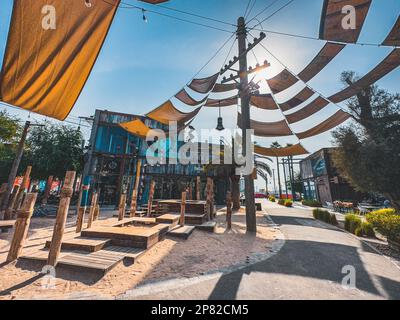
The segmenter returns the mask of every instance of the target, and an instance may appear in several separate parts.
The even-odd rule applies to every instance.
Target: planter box
[[[393,239],[389,238],[387,239],[388,241],[389,247],[393,250],[397,251],[395,252],[400,252],[400,240],[398,239]]]

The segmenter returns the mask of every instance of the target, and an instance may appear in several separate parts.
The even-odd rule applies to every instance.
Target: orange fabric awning
[[[201,106],[193,111],[188,113],[184,113],[175,108],[171,101],[169,100],[163,104],[146,115],[148,117],[161,123],[168,125],[170,121],[175,121],[181,124],[191,120],[200,112]]]
[[[295,112],[288,115],[286,115],[286,118],[290,124],[296,123],[309,117],[321,110],[328,105],[329,105],[329,101],[319,96],[314,100],[306,106]]]
[[[270,110],[275,110],[279,109],[277,104],[271,94],[259,94],[257,95],[252,95],[251,98],[250,102],[253,106],[261,109]]]
[[[121,0],[108,0],[108,3],[101,0],[91,0],[91,7],[87,7],[84,1],[46,0],[25,1],[21,0],[14,0],[12,19],[4,59],[0,81],[0,100],[12,105],[63,121],[68,115],[76,102],[90,74],[107,34],[119,4]]]
[[[356,43],[358,39],[370,7],[372,0],[324,0],[320,29],[320,39],[350,43]],[[343,6],[350,5],[356,8],[356,29],[344,29],[342,25],[342,21],[345,16],[342,12]]]
[[[274,137],[287,136],[294,135],[292,131],[285,120],[278,121],[274,122],[262,122],[251,120],[250,123],[250,128],[254,130],[254,135],[261,137]],[[242,126],[242,117],[240,113],[238,113],[238,127],[241,128]]]
[[[294,97],[283,103],[279,105],[282,111],[287,111],[296,107],[303,103],[314,95],[315,93],[314,91],[307,87],[306,87],[301,91]]]
[[[351,118],[351,115],[347,113],[342,110],[340,110],[337,112],[329,118],[318,125],[306,131],[300,133],[296,133],[296,134],[299,139],[303,139],[315,136],[321,134],[334,128],[338,126],[343,123],[350,118]]]
[[[394,49],[384,60],[371,71],[359,80],[343,90],[327,98],[334,103],[338,103],[350,98],[358,94],[362,90],[367,87],[371,85],[395,69],[400,66],[400,49]]]
[[[281,157],[296,156],[308,154],[310,153],[300,144],[297,144],[292,146],[280,148],[267,148],[259,146],[255,146],[254,151],[255,153],[263,156],[274,157]]]
[[[126,122],[119,124],[122,128],[129,132],[129,133],[142,138],[146,138],[149,133],[152,129],[147,126],[146,126],[144,122],[143,122],[139,119],[135,119],[135,120],[128,122]]]

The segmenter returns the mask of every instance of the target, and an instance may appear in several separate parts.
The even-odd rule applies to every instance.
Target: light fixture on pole
[[[225,130],[224,126],[223,125],[223,119],[221,115],[221,103],[219,100],[219,114],[218,121],[217,125],[216,130],[221,131]]]
[[[145,14],[146,10],[144,9],[142,9],[142,17],[144,22],[147,23],[148,21],[148,20]]]

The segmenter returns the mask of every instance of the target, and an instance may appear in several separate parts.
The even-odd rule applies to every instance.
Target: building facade
[[[207,177],[213,177],[216,190],[216,203],[223,203],[228,185],[229,175],[221,174],[221,170],[208,170],[205,166],[198,164],[183,165],[179,164],[171,164],[151,166],[146,162],[146,152],[148,145],[144,139],[129,133],[118,125],[121,123],[139,119],[152,129],[161,129],[167,132],[167,127],[160,123],[142,116],[112,112],[104,110],[96,110],[94,118],[88,151],[86,155],[84,174],[85,184],[90,186],[89,190],[97,190],[101,205],[116,205],[119,200],[121,193],[126,193],[129,197],[132,193],[137,172],[137,162],[141,159],[140,180],[138,194],[138,204],[147,203],[150,181],[155,180],[155,192],[154,199],[179,199],[183,190],[188,188],[194,192],[196,185],[196,177],[201,177],[203,195]],[[178,145],[183,141],[178,141]]]
[[[357,202],[363,199],[363,194],[356,191],[349,184],[338,172],[333,163],[331,153],[334,148],[325,148],[318,151],[301,161],[300,162],[300,169],[303,187],[304,199],[316,200],[320,202],[324,205],[328,202],[341,201]]]

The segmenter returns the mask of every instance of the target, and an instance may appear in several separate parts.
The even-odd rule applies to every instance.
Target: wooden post
[[[183,192],[182,193],[181,204],[180,221],[180,225],[183,226],[185,225],[185,216],[186,204],[187,192],[185,191]]]
[[[76,233],[78,233],[82,231],[83,224],[84,220],[85,208],[82,208],[81,205],[83,193],[83,188],[81,183],[80,190],[80,192],[78,197],[76,215],[77,213],[76,231]]]
[[[196,200],[201,200],[201,177],[199,176],[197,177],[196,178]]]
[[[32,169],[32,166],[28,166],[26,170],[20,187],[17,196],[14,207],[17,211],[20,207],[22,203],[24,194],[28,189],[29,185],[29,181]]]
[[[64,233],[65,227],[66,222],[69,209],[71,198],[73,194],[73,188],[76,172],[74,171],[68,171],[66,174],[62,190],[61,189],[60,200],[57,212],[56,220],[51,241],[47,265],[53,266],[55,267],[57,265],[58,259],[61,249],[62,241]]]
[[[42,200],[42,204],[45,205],[47,204],[49,196],[50,196],[51,189],[53,182],[54,177],[53,176],[49,176],[47,180],[44,196]]]
[[[14,188],[10,198],[9,199],[9,205],[5,212],[4,216],[4,220],[10,220],[13,218],[15,203],[19,192],[20,186],[16,185]]]
[[[233,211],[237,211],[240,210],[241,205],[240,202],[240,176],[234,175],[232,176],[231,177],[231,181],[232,197],[233,207]]]
[[[188,189],[188,200],[192,200],[192,191],[193,193],[192,187],[192,183],[190,183]]]
[[[155,188],[155,182],[156,181],[152,180],[150,186],[149,197],[148,202],[148,206],[147,217],[149,217],[151,216],[153,201],[154,194]]]
[[[232,229],[232,197],[231,192],[227,191],[226,204],[227,208],[226,215],[227,229],[230,230]]]
[[[95,207],[94,215],[94,219],[92,220],[96,221],[98,220],[100,212],[100,205],[98,204],[98,200]]]
[[[125,218],[126,206],[126,201],[127,197],[126,194],[121,194],[119,206],[119,215],[118,220],[121,221]]]
[[[7,262],[11,262],[16,260],[19,256],[21,254],[28,231],[35,204],[37,197],[37,193],[28,193],[25,198],[21,207],[18,211],[17,216],[17,220],[15,224],[15,228],[9,251],[7,258]]]
[[[130,217],[134,217],[136,214],[137,204],[138,190],[140,181],[141,165],[141,161],[140,158],[137,162],[136,170],[136,174],[135,183],[134,187],[132,191],[131,201],[130,210]]]
[[[94,218],[95,204],[96,206],[98,194],[95,192],[93,192],[91,203],[89,211],[89,215],[87,225],[88,230],[92,225]]]

